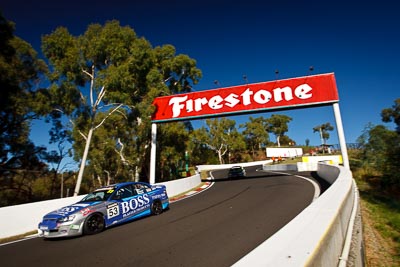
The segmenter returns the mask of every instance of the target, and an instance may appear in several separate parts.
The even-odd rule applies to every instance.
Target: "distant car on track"
[[[45,215],[38,226],[38,235],[47,238],[74,236],[85,234],[96,234],[111,226],[129,221],[152,214],[156,215],[160,214],[169,207],[169,200],[165,185],[151,185],[147,183],[139,182],[126,182],[102,187],[87,195],[80,201],[72,205],[51,212]]]
[[[240,177],[244,177],[246,176],[246,172],[244,168],[241,166],[234,166],[230,168],[228,174],[228,178]]]

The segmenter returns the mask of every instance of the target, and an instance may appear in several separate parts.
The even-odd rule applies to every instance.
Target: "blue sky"
[[[244,84],[243,74],[250,83],[276,80],[275,70],[279,70],[278,78],[283,79],[308,75],[334,72],[339,93],[341,114],[347,143],[355,143],[368,123],[382,124],[380,114],[382,109],[392,107],[395,99],[400,98],[399,82],[400,66],[400,26],[399,5],[393,0],[369,1],[258,1],[252,0],[232,2],[225,0],[182,1],[178,0],[114,1],[74,1],[47,1],[2,0],[0,7],[5,17],[16,23],[16,35],[31,43],[36,50],[40,51],[40,35],[51,33],[57,26],[66,26],[73,35],[82,35],[90,23],[102,23],[114,19],[133,28],[138,35],[146,38],[153,46],[172,44],[179,53],[186,54],[197,61],[197,66],[203,71],[203,79],[193,88],[198,91],[216,88],[215,79],[222,87]],[[319,135],[312,130],[315,126],[328,122],[335,126],[327,143],[338,144],[333,107],[329,106],[280,112],[271,112],[251,115],[268,117],[274,114],[286,114],[294,119],[289,125],[288,135],[299,144],[304,144],[307,138],[313,146],[320,144]],[[35,122],[32,138],[37,144],[48,145],[48,139],[43,132],[41,123]],[[246,122],[248,115],[228,117],[240,124]],[[204,120],[192,121],[195,126],[206,125]],[[395,124],[384,124],[393,130]],[[310,66],[314,67],[313,72],[308,71]]]

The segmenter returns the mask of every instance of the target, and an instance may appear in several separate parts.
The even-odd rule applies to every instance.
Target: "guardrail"
[[[344,167],[319,163],[318,166],[318,175],[332,184],[318,199],[311,204],[296,217],[271,237],[254,250],[237,262],[234,266],[329,266],[345,266],[349,256],[350,250],[350,244],[353,234],[353,227],[359,205],[356,185],[349,170]],[[359,241],[358,243],[360,247],[354,248],[355,254],[352,260],[354,266],[362,266],[363,258],[362,248]]]

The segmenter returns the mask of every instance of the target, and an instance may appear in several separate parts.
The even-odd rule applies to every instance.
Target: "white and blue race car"
[[[47,238],[74,236],[85,234],[96,234],[113,225],[122,223],[152,214],[156,215],[160,214],[169,207],[169,200],[165,185],[152,185],[141,182],[126,182],[100,188],[87,195],[80,201],[72,205],[51,212],[45,215],[38,226],[38,235]]]

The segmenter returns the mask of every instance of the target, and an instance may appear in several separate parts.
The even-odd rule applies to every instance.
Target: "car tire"
[[[163,211],[163,209],[161,201],[154,201],[151,206],[151,213],[154,215],[158,215],[162,213]]]
[[[94,213],[87,217],[84,223],[83,228],[83,233],[87,235],[91,235],[96,234],[103,231],[105,225],[103,216],[102,215],[98,213]]]

